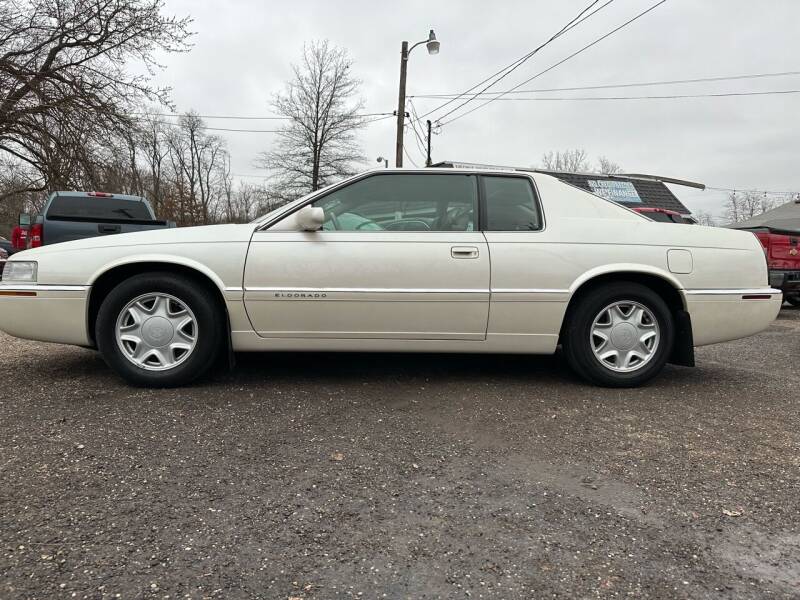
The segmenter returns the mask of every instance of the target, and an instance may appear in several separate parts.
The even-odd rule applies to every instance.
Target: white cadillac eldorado
[[[588,381],[607,386],[636,386],[653,378],[667,362],[693,366],[694,347],[750,336],[770,326],[782,303],[781,291],[770,289],[764,252],[754,234],[732,230],[654,222],[625,208],[543,174],[480,170],[371,170],[293,202],[249,224],[197,227],[106,236],[46,246],[12,255],[0,281],[0,329],[17,337],[97,348],[111,367],[133,385],[170,386],[191,382],[228,353],[248,351],[383,351],[553,354],[560,344],[571,367]]]

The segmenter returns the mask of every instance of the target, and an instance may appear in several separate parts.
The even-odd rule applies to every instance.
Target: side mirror
[[[302,231],[317,231],[323,226],[324,218],[324,210],[319,207],[305,206],[296,213],[296,222]]]
[[[19,214],[19,226],[22,227],[29,227],[31,224],[31,215],[26,213],[23,213]]]

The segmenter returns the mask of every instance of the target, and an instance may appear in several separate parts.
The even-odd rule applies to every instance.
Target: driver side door
[[[245,305],[254,328],[261,337],[348,339],[485,339],[488,318],[490,269],[487,242],[477,226],[478,212],[477,176],[469,174],[409,173],[374,173],[330,192],[312,202],[326,212],[323,230],[314,232],[281,231],[278,224],[253,236],[244,272]]]

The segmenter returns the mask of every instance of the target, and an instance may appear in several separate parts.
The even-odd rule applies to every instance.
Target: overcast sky
[[[408,80],[408,95],[461,92],[538,46],[589,4],[591,0],[461,1],[456,0],[385,2],[345,1],[167,0],[168,12],[194,16],[195,46],[190,53],[165,57],[166,70],[158,75],[158,83],[171,86],[178,109],[213,115],[272,116],[269,99],[291,75],[290,64],[299,60],[304,40],[327,39],[351,52],[367,112],[387,112],[396,109],[400,42],[424,40],[432,27],[442,43],[440,55],[429,56],[422,45],[410,56]],[[656,100],[562,101],[497,101],[443,128],[433,139],[433,159],[524,166],[538,165],[544,151],[584,148],[592,158],[604,154],[627,170],[688,179],[719,187],[800,191],[799,94]],[[800,0],[669,0],[639,20],[524,87],[555,88],[792,71],[800,71]],[[492,90],[506,90],[556,62],[654,4],[656,0],[618,0],[537,54]],[[800,75],[721,82],[538,94],[542,97],[630,96],[800,89]],[[274,134],[217,132],[228,141],[234,174],[258,174],[253,159],[274,142]],[[369,125],[359,136],[370,168],[378,155],[394,158],[395,123],[390,119]],[[720,213],[725,193],[672,188],[690,209]],[[208,119],[207,126],[249,129],[275,129],[275,122]],[[436,107],[442,100],[414,99],[419,112]],[[419,165],[425,159],[407,136],[408,151]]]

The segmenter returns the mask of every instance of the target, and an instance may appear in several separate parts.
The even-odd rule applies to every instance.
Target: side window
[[[323,231],[472,231],[476,229],[477,207],[477,177],[472,175],[424,174],[403,174],[373,175],[333,192],[314,202],[315,206],[323,208],[325,215]]]
[[[485,230],[490,231],[533,231],[541,229],[542,223],[532,184],[528,178],[522,177],[484,176],[483,181],[486,203],[487,222]]]

